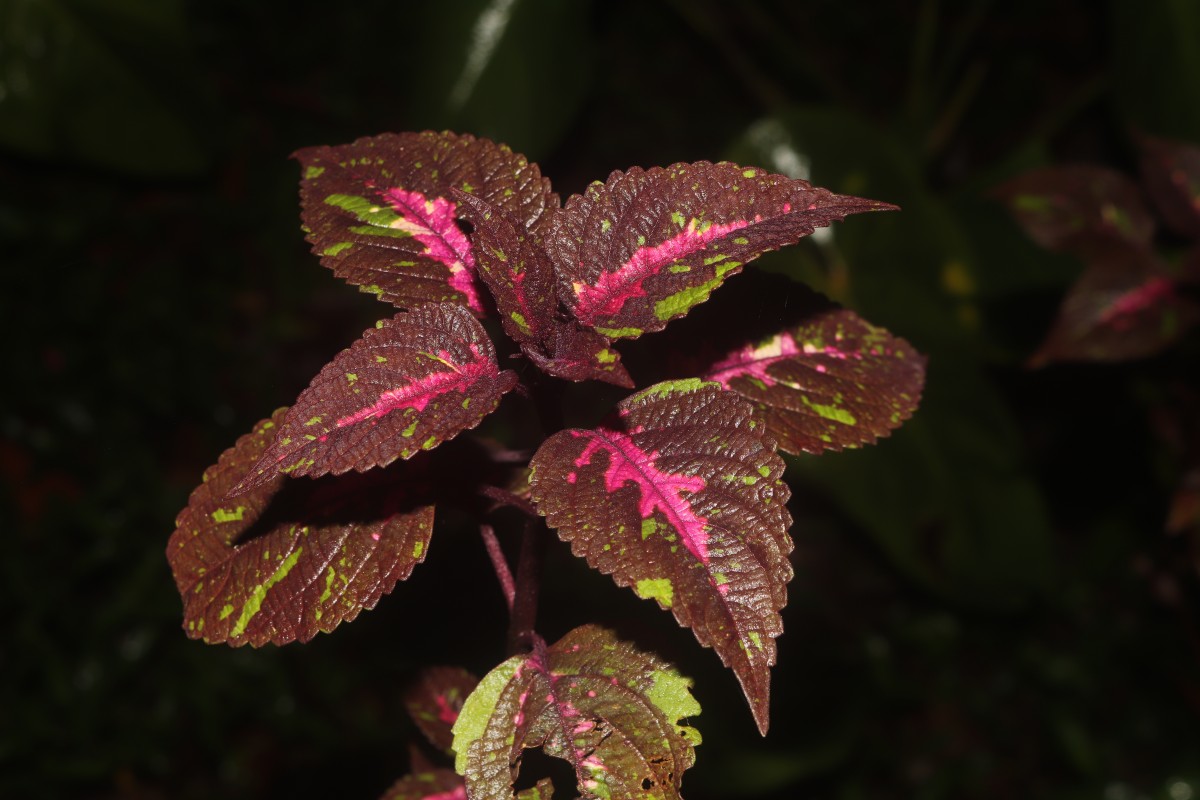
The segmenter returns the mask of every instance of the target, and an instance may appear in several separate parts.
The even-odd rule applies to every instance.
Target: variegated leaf
[[[516,384],[515,372],[499,370],[493,346],[479,322],[462,305],[428,304],[385,320],[324,367],[298,399],[282,423],[280,434],[236,491],[243,491],[272,479],[278,473],[314,476],[382,466],[431,448],[476,425],[496,408],[501,396]]]
[[[816,453],[864,445],[888,435],[912,415],[919,403],[924,381],[925,359],[906,342],[812,292],[798,290],[788,312],[802,321],[767,337],[744,343],[707,365],[701,376],[741,395],[755,404],[781,450],[791,453]]]
[[[1141,174],[1149,196],[1169,227],[1179,234],[1200,241],[1200,145],[1145,136],[1139,138],[1141,153]]]
[[[451,729],[466,698],[478,683],[478,678],[463,668],[442,666],[429,668],[422,671],[417,681],[404,694],[404,704],[409,714],[420,729],[435,747],[448,751],[453,743]]]
[[[577,628],[548,649],[539,639],[532,654],[510,658],[487,675],[468,699],[453,731],[457,771],[465,776],[471,800],[511,800],[524,749],[539,747],[552,756],[566,760],[575,769],[577,788],[583,797],[610,800],[676,800],[684,771],[694,764],[694,745],[700,742],[699,733],[681,721],[699,714],[701,709],[689,692],[691,683],[668,664],[619,640],[612,632],[593,625]]]
[[[853,213],[894,208],[888,204],[836,194],[795,179],[729,163],[700,162],[646,170],[638,168],[613,173],[606,183],[593,183],[583,195],[573,197],[548,223],[546,245],[558,273],[560,298],[581,324],[611,338],[627,338],[658,330],[706,299],[726,278],[763,253],[794,243],[820,227]]]
[[[1097,236],[1146,246],[1153,237],[1155,223],[1145,205],[1137,185],[1121,173],[1105,168],[1085,165],[1067,165],[1039,169],[1021,175],[997,188],[996,193],[1007,205],[1017,221],[1034,241],[1048,249],[1073,251],[1078,242]]]
[[[459,224],[455,191],[476,195],[527,225],[533,225],[548,208],[557,208],[560,202],[536,166],[503,145],[466,135],[429,132],[389,134],[359,139],[347,145],[305,148],[294,154],[303,167],[301,186],[302,218],[309,240],[322,263],[348,282],[399,307],[407,309],[424,302],[449,301],[465,305],[478,315],[486,309],[475,274],[475,257],[469,235]]]
[[[624,400],[613,423],[593,430],[565,430],[549,438],[532,458],[532,497],[550,525],[594,568],[672,612],[681,625],[691,628],[701,644],[712,647],[740,680],[759,727],[765,734],[768,724],[770,669],[776,658],[775,638],[783,631],[779,612],[786,602],[786,585],[792,576],[787,487],[782,480],[784,466],[748,402],[715,384],[696,379],[658,384]]]
[[[226,495],[258,460],[279,431],[287,409],[281,409],[244,436],[209,469],[182,512],[167,547],[167,557],[184,604],[184,626],[189,636],[213,643],[262,645],[307,641],[370,608],[399,581],[406,578],[427,553],[434,512],[427,499],[431,490],[408,465],[361,475],[326,478],[301,485],[278,476],[231,500]]]

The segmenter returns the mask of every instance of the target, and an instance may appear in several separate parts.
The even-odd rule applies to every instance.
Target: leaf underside
[[[813,292],[795,287],[788,313],[803,320],[775,334],[740,344],[709,364],[700,372],[704,380],[715,381],[755,404],[780,449],[788,453],[816,453],[866,445],[888,434],[909,418],[918,406],[924,382],[925,359],[906,342]]]
[[[347,145],[305,148],[294,155],[302,164],[301,215],[309,242],[323,264],[344,280],[405,310],[425,302],[456,301],[481,316],[485,308],[476,273],[470,236],[459,226],[455,192],[472,193],[528,226],[534,225],[548,209],[559,207],[559,201],[536,165],[502,145],[463,134],[422,132],[365,137]]]
[[[786,583],[791,579],[788,501],[789,490],[782,480],[784,466],[748,402],[717,384],[693,380],[657,384],[620,402],[617,418],[607,426],[591,430],[565,430],[549,438],[532,458],[532,497],[552,528],[592,567],[673,612],[679,624],[691,628],[701,644],[712,647],[740,680],[759,728],[765,733],[768,723],[770,666],[776,661],[775,638],[783,631],[779,612],[786,603]]]
[[[369,609],[400,580],[404,580],[427,553],[434,514],[434,506],[421,502],[429,491],[410,464],[372,473],[323,479],[298,485],[279,475],[232,500],[226,496],[256,462],[275,437],[287,412],[282,408],[269,419],[261,421],[204,473],[204,481],[193,493],[168,543],[167,555],[184,604],[184,627],[190,637],[213,643],[264,645],[310,640]]]
[[[405,692],[403,700],[407,711],[418,727],[431,743],[440,750],[449,751],[453,740],[451,729],[461,710],[463,702],[478,683],[478,679],[467,670],[457,667],[442,666],[424,669],[414,684]]]
[[[464,307],[453,304],[428,304],[383,321],[325,366],[301,395],[282,422],[279,435],[237,490],[242,491],[272,479],[278,473],[315,476],[365,470],[417,455],[473,427],[496,408],[502,395],[516,384],[516,373],[499,370],[493,346],[479,322]]]
[[[763,253],[793,243],[820,227],[853,213],[894,208],[888,204],[832,193],[802,181],[728,163],[700,162],[646,170],[638,168],[613,173],[606,183],[593,183],[583,195],[574,196],[547,222],[546,246],[557,271],[559,298],[581,324],[611,338],[632,338],[660,329],[706,299],[726,278]]]
[[[683,772],[693,765],[698,733],[679,721],[699,714],[700,708],[689,692],[691,683],[668,664],[617,639],[612,632],[592,625],[577,628],[551,647],[539,646],[530,655],[513,657],[488,674],[469,698],[455,727],[456,769],[465,776],[469,795],[474,800],[510,800],[524,749],[539,747],[551,756],[566,760],[575,770],[578,790],[583,797],[611,800],[652,800],[678,798]]]

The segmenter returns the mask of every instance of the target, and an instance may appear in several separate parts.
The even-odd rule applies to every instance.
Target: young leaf
[[[516,374],[498,369],[495,351],[483,328],[464,307],[449,303],[424,305],[381,322],[322,369],[300,396],[282,423],[279,435],[235,491],[241,492],[271,480],[276,473],[316,476],[382,466],[431,448],[476,425],[496,408],[501,396],[516,384]]]
[[[281,408],[270,419],[261,421],[205,472],[203,482],[193,493],[169,541],[166,553],[184,604],[184,625],[189,636],[213,643],[262,645],[307,641],[370,608],[399,581],[406,578],[427,553],[434,513],[433,506],[420,504],[428,489],[408,465],[375,473],[324,479],[301,487],[278,476],[231,501],[226,495],[242,479],[276,436],[287,411]]]
[[[381,798],[381,800],[467,800],[466,788],[461,777],[450,769],[435,769],[427,771],[416,772],[399,780],[390,787]]]
[[[597,379],[632,389],[633,384],[609,338],[582,328],[576,322],[559,320],[554,270],[540,237],[478,199],[464,196],[462,200],[474,225],[478,270],[495,300],[506,333],[521,346],[523,352],[536,366],[553,376],[574,381]]]
[[[409,714],[420,729],[434,746],[442,750],[449,751],[453,739],[451,731],[466,698],[478,683],[478,679],[468,671],[455,667],[432,667],[422,671],[419,680],[404,693],[404,704]]]
[[[634,168],[625,173],[614,172],[605,184],[593,183],[583,195],[570,198],[565,207],[548,222],[547,247],[559,277],[559,297],[580,323],[610,338],[627,338],[658,330],[706,299],[726,278],[763,253],[791,244],[818,228],[853,213],[894,208],[888,204],[835,194],[802,181],[728,163],[700,162],[646,170]]]
[[[472,800],[507,800],[512,797],[523,749],[541,747],[547,754],[568,761],[576,771],[578,791],[587,798],[655,800],[679,797],[682,773],[694,764],[694,745],[700,742],[699,734],[680,720],[698,715],[701,709],[689,692],[691,683],[668,664],[619,640],[612,632],[593,625],[577,628],[548,649],[539,639],[532,654],[510,658],[487,675],[468,699],[453,732],[457,771],[465,776]]]
[[[791,579],[788,490],[782,479],[785,464],[774,452],[750,404],[715,384],[695,380],[660,383],[622,401],[613,424],[593,430],[564,430],[546,441],[532,459],[532,497],[550,525],[594,568],[672,612],[680,624],[691,628],[702,645],[712,646],[741,682],[761,732],[768,728],[769,670],[777,655],[774,639],[783,631],[779,611],[786,603],[786,583]]]
[[[403,309],[431,301],[454,301],[481,315],[485,309],[475,275],[475,260],[469,236],[458,226],[454,190],[477,196],[531,227],[548,208],[557,208],[560,202],[536,166],[504,146],[463,134],[423,132],[366,137],[344,146],[304,148],[295,154],[303,169],[301,185],[302,218],[309,242],[323,263],[342,279]]]
[[[1170,228],[1181,235],[1194,239],[1200,239],[1200,146],[1146,136],[1139,138],[1141,153],[1141,172],[1148,195]]]
[[[924,380],[925,360],[906,342],[813,292],[803,292],[800,301],[789,308],[803,321],[771,336],[744,343],[709,365],[702,373],[703,380],[714,381],[754,402],[781,450],[791,453],[815,453],[865,445],[887,435],[913,414],[919,402]]]
[[[1178,285],[1151,251],[1143,247],[1116,242],[1096,243],[1084,255],[1089,264],[1084,274],[1069,290],[1048,336],[1030,362],[1031,366],[1042,366],[1053,361],[1119,361],[1144,357],[1158,352],[1173,342],[1200,319],[1200,305],[1179,291]]]
[[[1136,184],[1124,175],[1106,168],[1083,165],[1068,165],[1039,169],[1023,174],[999,187],[996,192],[1029,236],[1040,245],[1052,250],[1074,251],[1078,242],[1097,235],[1109,239],[1145,245],[1151,241],[1155,226]]]

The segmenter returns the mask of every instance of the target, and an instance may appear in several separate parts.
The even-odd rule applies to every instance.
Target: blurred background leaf
[[[1195,330],[1151,360],[1024,369],[1082,264],[1033,245],[994,197],[995,187],[1034,167],[1080,162],[1136,175],[1138,132],[1200,143],[1197,9],[1187,1],[975,0],[858,5],[826,0],[552,2],[548,0],[251,4],[228,1],[10,0],[0,3],[0,238],[7,278],[0,308],[9,379],[0,398],[0,515],[8,550],[0,561],[0,796],[29,798],[376,797],[408,769],[407,743],[420,735],[403,712],[405,682],[431,663],[457,664],[483,675],[503,657],[505,617],[484,550],[465,516],[441,510],[427,561],[374,611],[306,646],[234,650],[187,641],[164,550],[174,519],[203,470],[256,420],[293,399],[315,371],[388,310],[335,280],[311,258],[298,225],[296,149],[387,131],[448,127],[500,139],[537,160],[564,196],[625,167],[725,157],[811,178],[825,187],[897,203],[904,211],[852,219],[753,266],[807,282],[930,355],[926,400],[911,423],[870,449],[791,460],[796,568],[773,685],[773,731],[759,740],[728,670],[668,618],[551,545],[540,625],[549,640],[586,621],[608,624],[695,676],[705,742],[684,782],[685,797],[1186,799],[1200,793],[1197,530],[1163,525],[1196,455],[1170,420],[1194,417],[1200,345]],[[1161,233],[1154,246],[1177,261],[1182,243]]]

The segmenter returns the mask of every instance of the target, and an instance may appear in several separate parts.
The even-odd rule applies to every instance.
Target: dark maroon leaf
[[[1200,465],[1196,465],[1184,475],[1171,500],[1167,516],[1166,529],[1169,533],[1179,535],[1190,530],[1200,535]]]
[[[1179,286],[1152,252],[1137,245],[1097,241],[1083,254],[1089,266],[1069,291],[1047,338],[1030,361],[1030,366],[1042,366],[1053,361],[1119,361],[1144,357],[1158,352],[1177,339],[1200,319],[1200,307],[1180,291]]]
[[[1139,138],[1141,149],[1141,172],[1148,195],[1170,228],[1181,235],[1200,240],[1200,146],[1147,136]]]
[[[427,553],[434,513],[433,505],[421,504],[429,489],[409,465],[364,475],[328,478],[301,485],[278,476],[231,500],[226,495],[258,460],[275,437],[287,412],[282,408],[243,437],[204,473],[204,481],[193,493],[168,543],[167,554],[184,606],[184,626],[189,636],[213,643],[265,645],[307,641],[370,608],[399,581],[406,578]]]
[[[380,800],[467,800],[466,788],[461,777],[450,769],[436,769],[427,771],[416,772],[401,779],[395,783],[386,791]]]
[[[698,715],[701,709],[689,692],[691,683],[668,664],[619,640],[612,632],[591,625],[577,628],[548,649],[539,639],[532,654],[510,658],[487,675],[468,699],[455,729],[456,770],[465,776],[471,800],[510,800],[524,749],[540,747],[549,755],[566,760],[575,768],[577,787],[583,797],[610,800],[664,800],[678,797],[683,772],[694,764],[694,745],[700,742],[699,734],[680,720]]]
[[[323,368],[301,395],[282,423],[280,434],[236,491],[242,491],[272,479],[276,473],[314,476],[384,466],[398,458],[407,459],[475,426],[496,408],[501,396],[516,384],[515,372],[499,370],[493,346],[480,324],[464,307],[453,304],[428,304],[381,322]]]
[[[610,339],[595,332],[584,329],[572,322],[553,324],[551,337],[546,346],[551,355],[546,355],[538,348],[531,346],[521,348],[527,357],[542,370],[553,376],[573,381],[599,380],[627,388],[633,388],[634,384],[627,371],[620,361],[620,355],[613,347]]]
[[[468,671],[455,667],[432,667],[422,671],[418,680],[405,692],[404,701],[406,709],[417,725],[435,747],[449,752],[453,740],[451,729],[458,716],[464,701],[477,684],[479,680]]]
[[[631,389],[633,384],[609,338],[579,327],[576,323],[559,319],[553,267],[538,235],[479,200],[464,197],[463,202],[475,227],[477,265],[481,276],[494,297],[506,333],[521,345],[522,350],[533,363],[548,374],[571,381],[600,380]]]
[[[1147,246],[1153,236],[1155,223],[1145,206],[1138,186],[1124,175],[1106,168],[1083,165],[1068,165],[1043,168],[1026,173],[997,188],[996,193],[1007,205],[1017,221],[1031,238],[1047,249],[1074,251],[1078,242],[1098,236]]]
[[[315,253],[339,277],[399,307],[409,308],[427,301],[451,301],[463,304],[479,315],[484,309],[475,274],[475,260],[470,238],[457,222],[458,210],[453,191],[475,195],[530,227],[549,208],[557,208],[560,202],[536,166],[503,145],[465,135],[428,132],[391,134],[363,138],[344,146],[306,148],[294,154],[304,168],[301,184],[302,219]]]
[[[755,403],[780,449],[790,453],[815,453],[865,445],[887,435],[912,415],[919,403],[924,381],[925,359],[906,342],[814,293],[806,293],[801,323],[764,338],[744,343],[708,365],[701,377],[716,382]]]
[[[473,226],[477,270],[494,298],[505,332],[517,343],[539,345],[549,338],[558,308],[553,267],[537,234],[480,199],[458,193],[466,214]]]
[[[792,571],[788,558],[790,517],[785,506],[790,491],[782,481],[784,463],[775,453],[749,403],[716,384],[693,380],[661,383],[623,400],[613,424],[595,430],[564,430],[546,441],[532,459],[532,497],[550,525],[594,568],[672,612],[681,624],[691,628],[702,645],[713,647],[740,680],[760,729],[765,733],[768,723],[770,667],[777,656],[774,639],[783,631],[780,616]]]
[[[560,298],[582,324],[610,338],[636,337],[660,329],[704,300],[730,275],[763,253],[795,242],[815,229],[854,213],[895,208],[889,204],[836,194],[801,181],[727,163],[699,162],[645,170],[637,168],[611,174],[606,184],[593,183],[583,195],[570,198],[565,207],[548,222],[547,247],[558,273]]]

